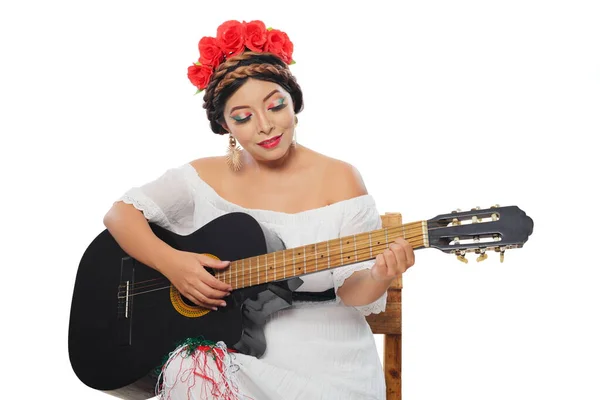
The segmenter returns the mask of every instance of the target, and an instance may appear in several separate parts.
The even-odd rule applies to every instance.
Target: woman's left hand
[[[414,265],[415,261],[414,251],[411,245],[404,239],[400,238],[391,243],[388,249],[384,250],[384,252],[376,256],[376,262],[371,269],[371,277],[377,281],[389,281],[401,275],[409,268]]]

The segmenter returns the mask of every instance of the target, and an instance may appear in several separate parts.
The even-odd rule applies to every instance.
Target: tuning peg
[[[452,225],[455,226],[461,225],[461,222],[456,218],[455,217],[452,221]]]
[[[457,213],[463,211],[459,208],[457,208],[457,209],[451,212],[451,213],[455,214],[453,213]]]
[[[476,261],[479,262],[481,262],[487,259],[488,257],[488,255],[484,252],[483,252],[477,257]]]
[[[499,254],[500,262],[503,263],[504,261],[504,255],[506,248],[507,247],[498,247],[494,249],[496,250],[494,251],[501,253]]]
[[[496,205],[492,205],[491,208],[498,208],[501,206],[498,204],[494,204]]]
[[[457,250],[455,253],[457,257],[458,260],[465,263],[468,263],[468,259],[465,256],[465,252],[463,251]]]

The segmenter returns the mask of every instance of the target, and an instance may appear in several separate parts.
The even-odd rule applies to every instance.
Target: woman
[[[206,271],[205,267],[226,271],[229,260],[217,261],[207,256],[176,250],[155,236],[147,223],[152,222],[180,234],[189,234],[217,217],[232,212],[245,212],[279,236],[288,248],[379,229],[382,222],[373,198],[368,193],[358,171],[348,163],[328,157],[295,142],[296,115],[303,109],[302,92],[291,72],[293,46],[286,34],[278,30],[266,29],[261,21],[243,22],[227,21],[218,28],[216,37],[203,37],[199,44],[200,58],[188,71],[188,77],[204,96],[204,105],[213,133],[229,135],[230,147],[227,155],[201,158],[168,170],[154,181],[127,191],[105,216],[104,224],[123,249],[133,257],[164,274],[184,296],[199,306],[215,310],[224,305],[232,288]],[[388,285],[415,262],[412,247],[404,240],[398,239],[373,260],[303,276],[298,292],[333,292],[334,296],[324,301],[301,301],[271,316],[264,327],[267,349],[261,358],[229,353],[221,347],[211,347],[212,357],[208,357],[205,346],[186,357],[181,347],[174,351],[163,369],[161,395],[169,399],[250,398],[258,400],[307,399],[385,399],[385,383],[373,336],[364,315],[384,311]]]

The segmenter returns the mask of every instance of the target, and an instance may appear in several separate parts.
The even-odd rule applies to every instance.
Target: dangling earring
[[[291,146],[292,147],[296,147],[297,142],[296,141],[296,129],[295,129],[298,123],[298,119],[296,115],[295,117],[295,126],[294,130],[293,135]]]
[[[242,167],[241,150],[237,143],[235,138],[230,134],[229,139],[229,144],[226,157],[227,158],[227,162],[230,168],[235,172],[240,171]]]

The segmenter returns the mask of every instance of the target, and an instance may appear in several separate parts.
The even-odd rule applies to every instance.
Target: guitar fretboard
[[[215,276],[220,280],[231,285],[234,290],[265,283],[277,281],[331,269],[373,259],[398,238],[402,238],[408,241],[414,248],[429,247],[427,221],[420,221],[412,223],[380,229],[368,232],[339,238],[233,261],[227,269],[216,272]]]

